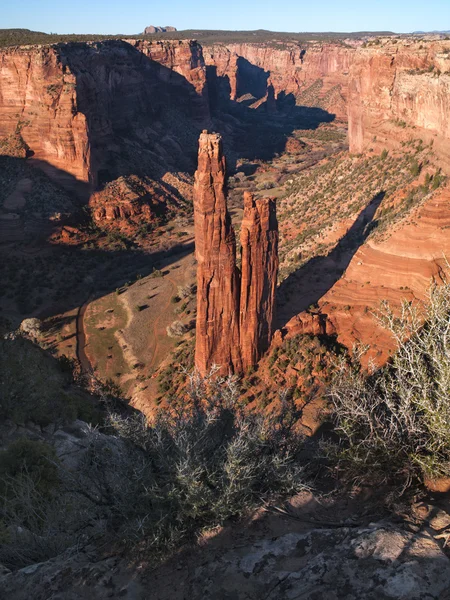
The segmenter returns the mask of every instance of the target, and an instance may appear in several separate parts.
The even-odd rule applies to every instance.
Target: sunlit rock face
[[[255,199],[252,194],[246,193],[244,197],[244,213],[241,231],[242,257],[241,273],[236,265],[236,247],[235,236],[227,206],[225,177],[226,170],[220,135],[205,132],[200,135],[199,146],[198,168],[195,176],[194,193],[195,240],[197,263],[197,320],[195,361],[198,371],[204,376],[214,366],[218,366],[220,374],[237,373],[256,364],[261,356],[268,349],[273,333],[275,295],[278,267],[278,230],[275,201],[267,198]]]

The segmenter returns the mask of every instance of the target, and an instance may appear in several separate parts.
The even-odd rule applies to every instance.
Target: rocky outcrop
[[[310,44],[306,48],[294,43],[286,43],[277,45],[243,43],[236,44],[204,46],[205,61],[210,73],[209,77],[214,77],[218,91],[218,95],[235,101],[241,96],[249,93],[258,98],[266,96],[280,99],[290,95],[301,105],[318,105],[343,119],[347,118],[346,102],[349,72],[356,50],[339,44]]]
[[[239,272],[236,266],[236,247],[235,236],[227,206],[225,189],[226,167],[220,135],[203,132],[199,141],[198,168],[195,175],[194,193],[195,245],[197,265],[197,314],[195,359],[196,367],[202,375],[210,371],[213,364],[219,366],[222,373],[241,371],[242,363],[239,345],[239,297],[240,281]]]
[[[0,570],[0,589],[9,600],[27,600],[31,598],[53,600],[63,597],[72,600],[119,598],[147,599],[149,587],[155,600],[238,598],[281,600],[329,598],[335,600],[367,599],[416,600],[447,600],[450,560],[436,538],[436,532],[428,528],[415,532],[389,521],[356,527],[341,525],[286,532],[287,526],[277,521],[271,523],[265,520],[265,536],[260,535],[253,524],[239,528],[239,533],[227,530],[227,535],[182,554],[149,572],[129,566],[131,561],[115,555],[97,556],[90,545],[76,552],[68,552],[45,562],[28,566],[13,573],[4,568]]]
[[[412,138],[421,139],[425,142],[433,142],[434,149],[441,154],[448,165],[450,156],[450,42],[446,41],[420,43],[420,40],[408,40],[401,42],[386,40],[383,45],[361,49],[356,54],[350,70],[349,101],[348,113],[349,117],[349,143],[351,152],[360,153],[371,148],[392,148]]]
[[[215,365],[220,368],[220,373],[241,372],[243,368],[254,366],[269,346],[273,333],[273,326],[278,265],[278,230],[275,201],[267,198],[256,199],[250,194],[245,194],[241,235],[242,251],[242,276],[236,265],[236,249],[235,236],[227,206],[225,177],[226,171],[220,135],[204,132],[200,135],[198,165],[194,186],[194,209],[196,257],[198,262],[197,273],[197,316],[195,361],[197,370],[204,376]]]
[[[94,188],[120,176],[140,172],[158,178],[168,170],[187,170],[193,167],[193,157],[189,157],[177,140],[194,146],[203,122],[209,115],[205,69],[201,47],[193,41],[141,41],[132,39],[89,43],[73,43],[50,46],[5,47],[0,53],[0,139],[19,131],[35,162],[67,187],[75,187],[77,181],[89,182]]]
[[[244,192],[244,212],[240,236],[242,252],[240,310],[240,345],[244,369],[255,365],[261,356],[269,347],[274,330],[275,296],[278,271],[278,228],[275,199],[269,198],[255,199],[251,193]]]
[[[103,190],[92,194],[89,201],[93,219],[97,226],[103,229],[118,229],[130,233],[152,222],[165,213],[169,205],[176,205],[177,199],[170,187],[162,183],[157,183],[149,179],[141,179],[135,176],[121,177],[114,181],[107,184]]]
[[[153,25],[146,27],[144,30],[144,34],[147,35],[151,35],[156,33],[175,32],[177,31],[177,28],[170,26],[160,27],[162,26],[154,26]]]
[[[210,559],[196,570],[195,576],[190,583],[189,597],[195,600],[204,600],[222,597],[242,597],[243,592],[249,598],[269,598],[276,600],[329,598],[334,600],[359,599],[375,600],[385,598],[401,600],[442,599],[447,598],[448,580],[450,573],[450,561],[429,532],[412,533],[388,524],[372,523],[366,527],[354,528],[319,529],[302,532],[295,532],[260,540],[250,546],[234,549]]]

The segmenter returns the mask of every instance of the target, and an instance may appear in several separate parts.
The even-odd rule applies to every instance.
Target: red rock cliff
[[[360,153],[372,147],[378,148],[395,146],[411,138],[422,139],[426,142],[434,141],[434,149],[441,153],[447,164],[450,158],[450,47],[449,41],[427,42],[412,39],[397,44],[387,39],[381,47],[377,46],[358,50],[356,54],[350,72],[348,117],[349,121],[349,143],[351,152]]]
[[[251,193],[244,192],[244,212],[241,230],[242,266],[240,308],[240,344],[244,369],[255,365],[269,346],[274,332],[275,292],[277,283],[278,267],[278,227],[275,200],[270,198],[255,199]]]
[[[239,344],[239,293],[240,287],[239,274],[236,264],[236,250],[235,235],[227,208],[225,189],[226,168],[220,135],[203,132],[199,141],[198,168],[195,175],[194,192],[194,212],[196,257],[198,262],[197,271],[197,312],[195,362],[200,373],[204,375],[215,365],[220,366],[220,373],[225,374],[236,371],[241,371],[242,365]]]
[[[6,48],[0,51],[0,137],[5,137],[15,132],[18,127],[35,160],[54,177],[69,186],[78,180],[96,185],[136,171],[136,165],[142,167],[148,176],[162,175],[173,162],[182,170],[187,164],[186,151],[178,145],[177,139],[192,139],[193,146],[201,128],[200,122],[209,115],[205,69],[201,47],[193,41],[127,41],[115,40],[95,43],[76,43],[56,45]]]
[[[241,95],[252,89],[247,84],[251,79],[260,78],[262,86],[265,80],[267,88],[269,79],[276,97],[283,93],[295,96],[300,104],[321,103],[325,109],[335,113],[340,118],[347,119],[346,102],[349,70],[356,50],[339,44],[313,44],[303,47],[293,43],[280,44],[279,48],[273,45],[244,43],[238,44],[204,46],[205,65],[215,70],[222,94],[228,93],[231,100],[235,100]],[[308,88],[314,84],[316,89],[308,92]],[[261,90],[258,97],[266,95]],[[259,84],[254,89],[259,90]]]

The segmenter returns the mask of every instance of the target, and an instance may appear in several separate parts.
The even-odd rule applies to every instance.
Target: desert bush
[[[42,323],[39,319],[35,318],[27,318],[22,321],[20,325],[20,331],[25,334],[33,338],[37,338],[40,336],[42,328]]]
[[[404,302],[399,317],[385,304],[379,316],[380,321],[391,333],[397,343],[397,352],[386,366],[378,370],[372,369],[368,376],[354,364],[350,366],[343,357],[329,395],[334,405],[337,432],[341,435],[341,445],[328,447],[348,476],[379,483],[392,483],[405,488],[414,480],[450,476],[450,283],[431,287],[427,306],[423,307]]]
[[[30,421],[43,426],[57,422],[69,422],[79,417],[89,421],[97,422],[99,417],[91,398],[81,390],[72,386],[72,373],[67,369],[67,365],[49,356],[29,340],[19,336],[0,339],[0,419],[10,419],[17,423],[24,423]]]
[[[43,465],[48,459],[51,469],[57,469],[58,484],[45,494],[29,471],[21,471],[21,476],[9,477],[14,484],[0,502],[0,531],[7,531],[0,550],[0,561],[12,569],[47,559],[64,551],[75,550],[93,541],[130,543],[141,548],[150,559],[160,557],[184,541],[193,540],[204,528],[218,525],[228,518],[242,514],[272,497],[289,494],[303,488],[303,470],[296,457],[304,441],[294,429],[298,416],[291,401],[282,397],[279,411],[263,416],[245,411],[239,401],[237,384],[233,379],[205,381],[193,374],[187,382],[189,398],[181,397],[176,409],[159,411],[150,425],[141,413],[124,415],[110,412],[107,423],[110,436],[91,429],[90,442],[76,468],[65,468],[50,456],[40,454],[34,462]]]
[[[148,276],[151,278],[158,278],[163,277],[163,274],[161,270],[157,269],[154,267],[151,274]]]
[[[194,294],[196,290],[196,285],[194,284],[187,284],[182,286],[178,286],[178,296],[182,299],[188,298]]]
[[[110,414],[110,425],[122,439],[130,441],[144,452],[151,467],[148,473],[150,479],[142,487],[141,494],[127,500],[127,506],[139,507],[139,522],[144,523],[145,537],[151,547],[158,552],[198,533],[202,528],[219,524],[229,517],[241,514],[274,495],[290,493],[302,487],[303,470],[295,459],[303,440],[295,431],[296,413],[291,402],[283,398],[279,412],[266,416],[246,412],[239,404],[237,383],[230,379],[206,383],[194,374],[189,381],[190,402],[181,402],[177,411],[159,411],[150,427],[142,416],[125,417]]]
[[[188,326],[181,321],[180,320],[176,320],[170,324],[166,329],[167,335],[170,337],[180,337],[185,334],[188,330]]]

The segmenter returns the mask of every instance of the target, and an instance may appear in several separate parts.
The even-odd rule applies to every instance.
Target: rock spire
[[[194,192],[195,244],[197,263],[197,315],[195,360],[197,368],[202,375],[206,374],[214,364],[220,366],[221,373],[238,372],[242,369],[242,365],[239,344],[239,299],[240,283],[239,272],[236,266],[236,247],[235,236],[227,206],[225,190],[226,174],[226,165],[223,153],[221,136],[204,131],[199,138],[198,168],[195,175]]]
[[[275,201],[269,198],[255,199],[252,194],[246,193],[244,197],[244,214],[241,233],[242,253],[242,276],[236,264],[236,247],[235,236],[227,206],[226,191],[226,168],[220,135],[203,131],[199,140],[198,168],[195,175],[194,198],[195,242],[197,263],[197,316],[195,361],[196,367],[202,375],[208,373],[213,365],[220,367],[219,374],[238,373],[255,364],[267,349],[272,339],[276,285],[278,268],[278,230]]]
[[[240,346],[244,369],[255,365],[261,356],[268,348],[272,339],[275,307],[275,297],[278,269],[278,224],[276,214],[276,204],[274,199],[268,198],[255,199],[252,193],[244,192],[244,212],[240,235],[242,251],[240,309]]]

